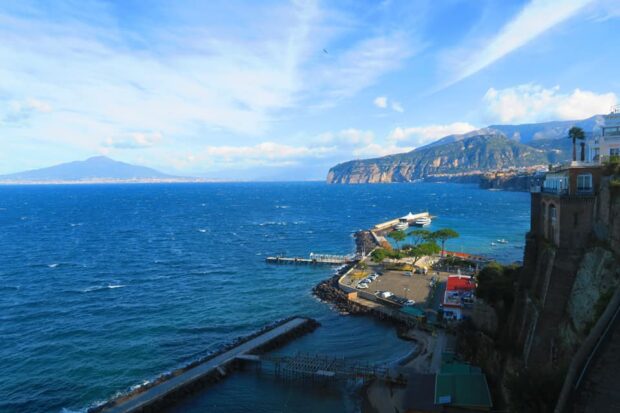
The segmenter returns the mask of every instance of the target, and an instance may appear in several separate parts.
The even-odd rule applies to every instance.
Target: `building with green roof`
[[[465,363],[451,362],[443,363],[440,371],[436,374],[435,381],[435,404],[440,405],[448,406],[470,411],[486,411],[490,410],[492,406],[492,402],[488,384],[485,377],[480,368]]]

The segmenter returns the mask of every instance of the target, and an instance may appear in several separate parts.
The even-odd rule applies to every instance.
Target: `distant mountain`
[[[82,161],[76,161],[57,165],[40,169],[31,170],[7,175],[0,175],[0,181],[21,182],[19,181],[30,182],[86,181],[129,181],[152,180],[179,180],[183,178],[173,176],[165,174],[154,169],[142,166],[138,166],[114,160],[104,156],[95,156]]]
[[[597,115],[587,119],[575,121],[558,121],[535,124],[515,125],[493,125],[486,128],[459,135],[450,135],[407,153],[393,155],[372,159],[350,161],[334,166],[328,171],[327,183],[367,183],[406,182],[423,178],[467,175],[508,168],[527,167],[569,161],[572,150],[572,144],[567,137],[569,128],[577,125],[589,134],[601,122],[601,117]]]
[[[556,139],[563,138],[568,136],[568,131],[571,127],[576,126],[582,128],[588,135],[597,126],[602,123],[603,119],[601,115],[596,115],[587,119],[572,121],[554,121],[541,123],[514,125],[492,125],[488,127],[500,131],[510,138],[526,144],[530,143],[534,141]]]

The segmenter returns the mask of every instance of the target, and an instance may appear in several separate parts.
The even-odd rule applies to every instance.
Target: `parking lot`
[[[404,297],[415,301],[417,306],[421,308],[429,307],[433,308],[438,304],[436,298],[433,303],[427,303],[431,289],[430,284],[431,279],[435,277],[441,282],[447,280],[447,273],[442,273],[438,276],[432,271],[426,275],[418,274],[409,275],[412,274],[408,271],[384,270],[380,265],[370,265],[366,272],[369,274],[376,272],[383,273],[373,281],[369,283],[367,289],[359,290],[372,294],[382,291],[388,291],[397,296]],[[361,278],[359,274],[353,274],[351,277],[347,276],[343,281],[345,284],[355,288]]]

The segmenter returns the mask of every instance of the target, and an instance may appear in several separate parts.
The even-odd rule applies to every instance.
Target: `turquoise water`
[[[447,249],[486,254],[507,262],[521,259],[524,235],[529,225],[529,194],[485,191],[470,185],[428,184],[333,186],[320,183],[243,183],[225,184],[38,186],[0,186],[0,393],[0,412],[53,412],[81,410],[118,392],[182,365],[276,319],[298,313],[317,318],[323,325],[319,330],[288,345],[280,352],[304,351],[326,353],[372,361],[390,361],[405,354],[411,345],[398,339],[390,326],[362,317],[341,317],[311,296],[311,287],[331,274],[331,268],[267,265],[263,260],[268,254],[306,255],[312,252],[345,254],[354,251],[352,232],[407,213],[427,210],[436,217],[431,228],[452,227],[461,233],[461,238],[448,242]],[[356,402],[351,389],[332,391],[283,384],[246,372],[231,376],[211,389],[190,398],[171,411],[278,411],[356,411]],[[510,243],[491,247],[490,242],[503,237]]]

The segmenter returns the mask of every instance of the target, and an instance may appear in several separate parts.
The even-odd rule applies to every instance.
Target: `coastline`
[[[432,358],[437,339],[427,332],[404,324],[402,320],[398,320],[367,307],[349,300],[347,293],[339,287],[339,279],[356,264],[352,264],[341,268],[331,277],[318,283],[311,292],[320,300],[327,303],[336,311],[343,315],[368,315],[383,321],[389,322],[396,330],[399,339],[412,342],[412,347],[409,353],[391,363],[388,368],[424,374],[432,372]],[[398,386],[375,379],[366,383],[359,388],[360,408],[362,413],[392,413],[396,411],[404,411],[404,398],[407,387]],[[356,243],[356,253],[360,254],[377,246],[376,241],[369,230],[357,231],[354,235]]]

